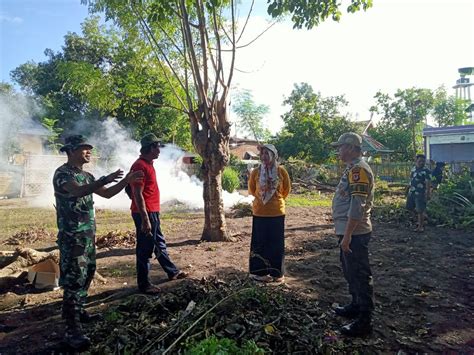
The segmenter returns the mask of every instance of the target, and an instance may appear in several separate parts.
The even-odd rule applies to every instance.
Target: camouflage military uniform
[[[358,220],[359,222],[353,232],[350,247],[352,253],[344,253],[341,249],[340,254],[340,259],[344,275],[348,283],[349,291],[352,296],[352,303],[359,308],[361,312],[371,312],[374,308],[373,281],[369,263],[368,246],[371,238],[372,230],[372,226],[370,216],[374,195],[374,176],[370,167],[366,162],[359,158],[353,161],[346,168],[337,187],[332,206],[335,231],[339,238],[339,243],[342,240],[345,230],[349,218]]]
[[[95,219],[92,194],[81,197],[75,197],[63,189],[63,185],[71,180],[80,185],[90,184],[95,181],[93,175],[80,169],[64,164],[55,171],[53,182],[56,200],[57,222],[59,232],[57,241],[60,251],[60,285],[64,288],[63,305],[63,317],[67,320],[77,320],[83,311],[88,289],[93,278],[96,268],[95,235]]]

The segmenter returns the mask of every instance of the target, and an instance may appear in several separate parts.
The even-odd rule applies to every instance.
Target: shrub
[[[239,175],[237,171],[230,167],[226,167],[223,172],[222,177],[222,186],[224,190],[231,193],[235,191],[240,185]]]
[[[433,198],[428,204],[427,209],[429,217],[434,220],[436,224],[443,224],[458,228],[465,228],[474,226],[474,182],[468,171],[466,170],[460,174],[454,175],[448,180],[444,180],[437,191],[433,194]]]

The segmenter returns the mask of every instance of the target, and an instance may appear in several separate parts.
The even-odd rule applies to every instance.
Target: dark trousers
[[[139,289],[146,289],[151,283],[149,279],[149,272],[151,268],[151,259],[154,253],[159,263],[168,276],[169,277],[176,275],[179,271],[169,257],[165,240],[160,228],[159,212],[148,213],[151,225],[151,235],[147,235],[141,232],[142,219],[140,213],[131,213],[135,224],[137,237],[136,246],[136,256],[137,282]]]
[[[374,301],[373,280],[369,262],[368,247],[371,237],[371,233],[359,235],[353,235],[351,241],[350,248],[353,252],[345,253],[340,249],[340,258],[344,276],[348,283],[349,291],[352,296],[352,301],[354,304],[359,306],[361,312],[371,312],[374,308]],[[343,237],[344,236],[339,236],[339,244]]]
[[[249,269],[250,273],[261,276],[269,275],[273,277],[280,277],[284,275],[284,222],[285,216],[271,217],[261,217],[253,216],[251,244],[250,250]]]

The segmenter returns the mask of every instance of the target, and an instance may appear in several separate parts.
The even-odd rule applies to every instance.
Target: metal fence
[[[47,189],[46,188],[52,184],[52,179],[54,172],[58,167],[67,162],[67,155],[27,155],[24,164],[24,168],[22,192],[21,196],[35,196],[40,194]],[[90,171],[96,167],[99,159],[95,157],[92,157],[90,162],[85,166],[85,170]]]
[[[375,176],[381,180],[397,183],[405,183],[409,181],[411,170],[415,164],[411,162],[385,162],[383,163],[374,163],[376,164],[369,163]],[[445,170],[447,174],[457,174],[466,169],[473,174],[474,172],[474,161],[465,161],[461,162],[456,162],[446,163]],[[330,180],[338,180],[346,166],[341,164],[339,165],[327,165],[323,166],[328,170]],[[427,164],[427,168],[433,170],[435,166],[434,164]]]

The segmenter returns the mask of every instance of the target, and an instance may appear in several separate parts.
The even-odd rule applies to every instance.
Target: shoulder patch
[[[350,170],[348,175],[349,179],[349,183],[351,195],[356,195],[367,196],[369,192],[369,187],[370,181],[368,172],[364,169],[359,167],[355,167]]]

